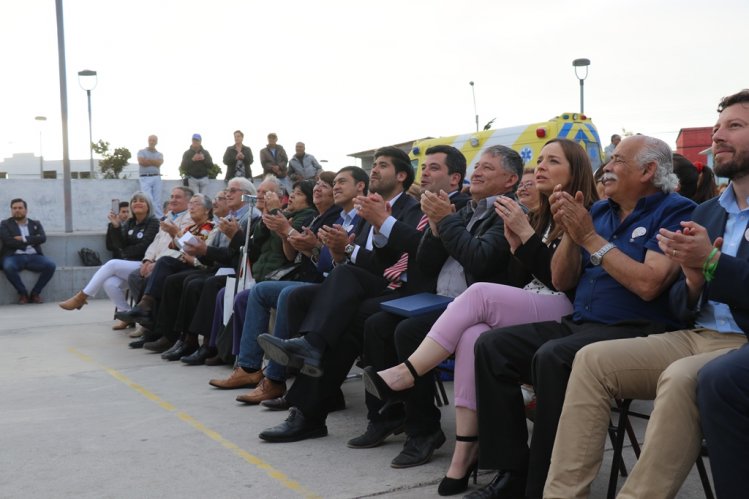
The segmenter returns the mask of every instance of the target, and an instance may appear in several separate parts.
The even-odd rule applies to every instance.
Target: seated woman
[[[540,195],[540,206],[527,217],[516,202],[500,195],[495,202],[495,210],[504,222],[505,234],[515,258],[512,264],[522,266],[535,277],[522,289],[498,284],[480,283],[472,285],[449,305],[417,349],[404,363],[377,373],[370,369],[365,370],[365,385],[370,393],[382,399],[400,397],[396,392],[409,389],[414,383],[415,377],[426,374],[454,353],[456,358],[455,371],[456,445],[450,466],[438,489],[439,495],[453,495],[465,490],[471,473],[477,469],[478,451],[478,427],[474,378],[474,343],[481,334],[494,328],[539,321],[557,320],[572,312],[572,306],[566,294],[554,290],[551,280],[551,258],[561,238],[561,228],[555,225],[548,200],[556,185],[569,193],[582,192],[587,207],[598,199],[591,165],[585,151],[575,142],[565,139],[553,139],[545,144],[538,158],[534,182]]]
[[[520,181],[517,188],[516,195],[518,200],[523,206],[527,207],[530,212],[535,212],[538,210],[540,203],[540,196],[535,184],[535,168],[531,167],[525,167]]]
[[[116,213],[110,212],[108,216],[110,222],[107,231],[108,248],[113,252],[114,257],[99,268],[86,286],[74,296],[58,304],[65,310],[79,309],[87,303],[87,298],[95,296],[102,287],[109,298],[115,305],[118,311],[126,311],[130,310],[125,291],[129,274],[140,267],[141,261],[148,247],[154,239],[159,229],[159,222],[153,214],[153,209],[150,199],[145,193],[138,191],[131,198],[129,205],[132,217],[123,223]],[[118,321],[112,328],[116,330],[126,329],[132,322]]]
[[[156,306],[161,297],[164,282],[168,276],[179,272],[193,270],[204,266],[199,259],[188,255],[182,252],[178,258],[164,256],[158,259],[151,274],[148,278],[142,298],[136,306],[128,311],[115,313],[115,317],[126,322],[136,322],[150,328],[153,324]],[[179,239],[188,233],[210,244],[209,237],[213,232],[215,238],[211,199],[203,194],[195,194],[188,203],[188,210],[193,224],[179,231],[175,225],[170,232],[172,239],[169,245],[170,249],[181,250]]]

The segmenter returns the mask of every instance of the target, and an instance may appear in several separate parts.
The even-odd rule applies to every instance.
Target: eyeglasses
[[[528,181],[524,182],[520,182],[518,185],[518,189],[529,189],[535,187],[535,182],[531,181]]]

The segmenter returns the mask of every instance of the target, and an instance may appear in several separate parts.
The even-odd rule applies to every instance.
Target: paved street
[[[400,450],[405,436],[392,437],[384,446],[368,450],[347,449],[345,442],[362,431],[366,425],[362,382],[355,378],[343,386],[349,408],[328,417],[329,437],[290,444],[267,444],[256,438],[259,432],[282,421],[286,415],[236,403],[233,398],[244,391],[220,391],[207,385],[210,378],[228,376],[230,367],[192,367],[163,361],[160,356],[127,348],[127,333],[111,331],[113,306],[106,300],[95,300],[80,311],[64,312],[54,304],[0,306],[0,498],[58,497],[95,498],[248,497],[321,497],[344,498],[378,496],[392,498],[437,497],[436,486],[448,467],[454,433],[453,405],[443,408],[443,425],[449,441],[428,465],[404,470],[390,469],[389,462]],[[688,498],[704,497],[695,469],[679,497]],[[607,449],[606,459],[592,496],[603,498],[608,476],[610,453]],[[492,475],[488,472],[479,476],[479,485],[488,482]],[[630,467],[633,459],[631,449],[625,449],[625,459]],[[636,422],[637,434],[643,437],[642,423]]]

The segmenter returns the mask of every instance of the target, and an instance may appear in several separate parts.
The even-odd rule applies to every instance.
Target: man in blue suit
[[[681,276],[671,289],[670,304],[675,315],[691,328],[642,338],[601,342],[584,348],[577,353],[554,446],[550,469],[543,496],[547,498],[586,497],[599,468],[609,420],[609,398],[655,399],[639,460],[631,472],[618,497],[675,497],[699,454],[702,441],[698,408],[698,392],[718,497],[743,497],[749,485],[749,420],[747,409],[747,334],[749,326],[749,229],[749,89],[721,100],[718,109],[720,114],[713,131],[713,149],[716,175],[731,178],[731,184],[721,196],[707,201],[695,209],[690,221],[683,221],[678,231],[660,230],[659,245],[664,254],[681,266]],[[707,364],[698,387],[698,372]],[[741,388],[734,382],[738,370]]]
[[[47,240],[42,224],[38,221],[27,218],[27,202],[20,198],[16,198],[10,202],[12,217],[0,222],[0,238],[2,242],[2,267],[9,281],[17,291],[19,296],[18,303],[23,304],[30,303],[42,303],[41,292],[44,287],[51,279],[57,267],[54,262],[42,254],[41,245]],[[37,282],[29,294],[19,274],[23,270],[29,270],[40,274]]]

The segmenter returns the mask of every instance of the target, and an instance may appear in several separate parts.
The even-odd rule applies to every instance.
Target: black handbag
[[[89,248],[81,248],[79,251],[79,255],[84,266],[90,267],[91,266],[101,266],[102,264],[99,253]]]
[[[285,281],[294,280],[296,278],[303,263],[292,262],[266,274],[264,280],[279,281],[287,280]]]

